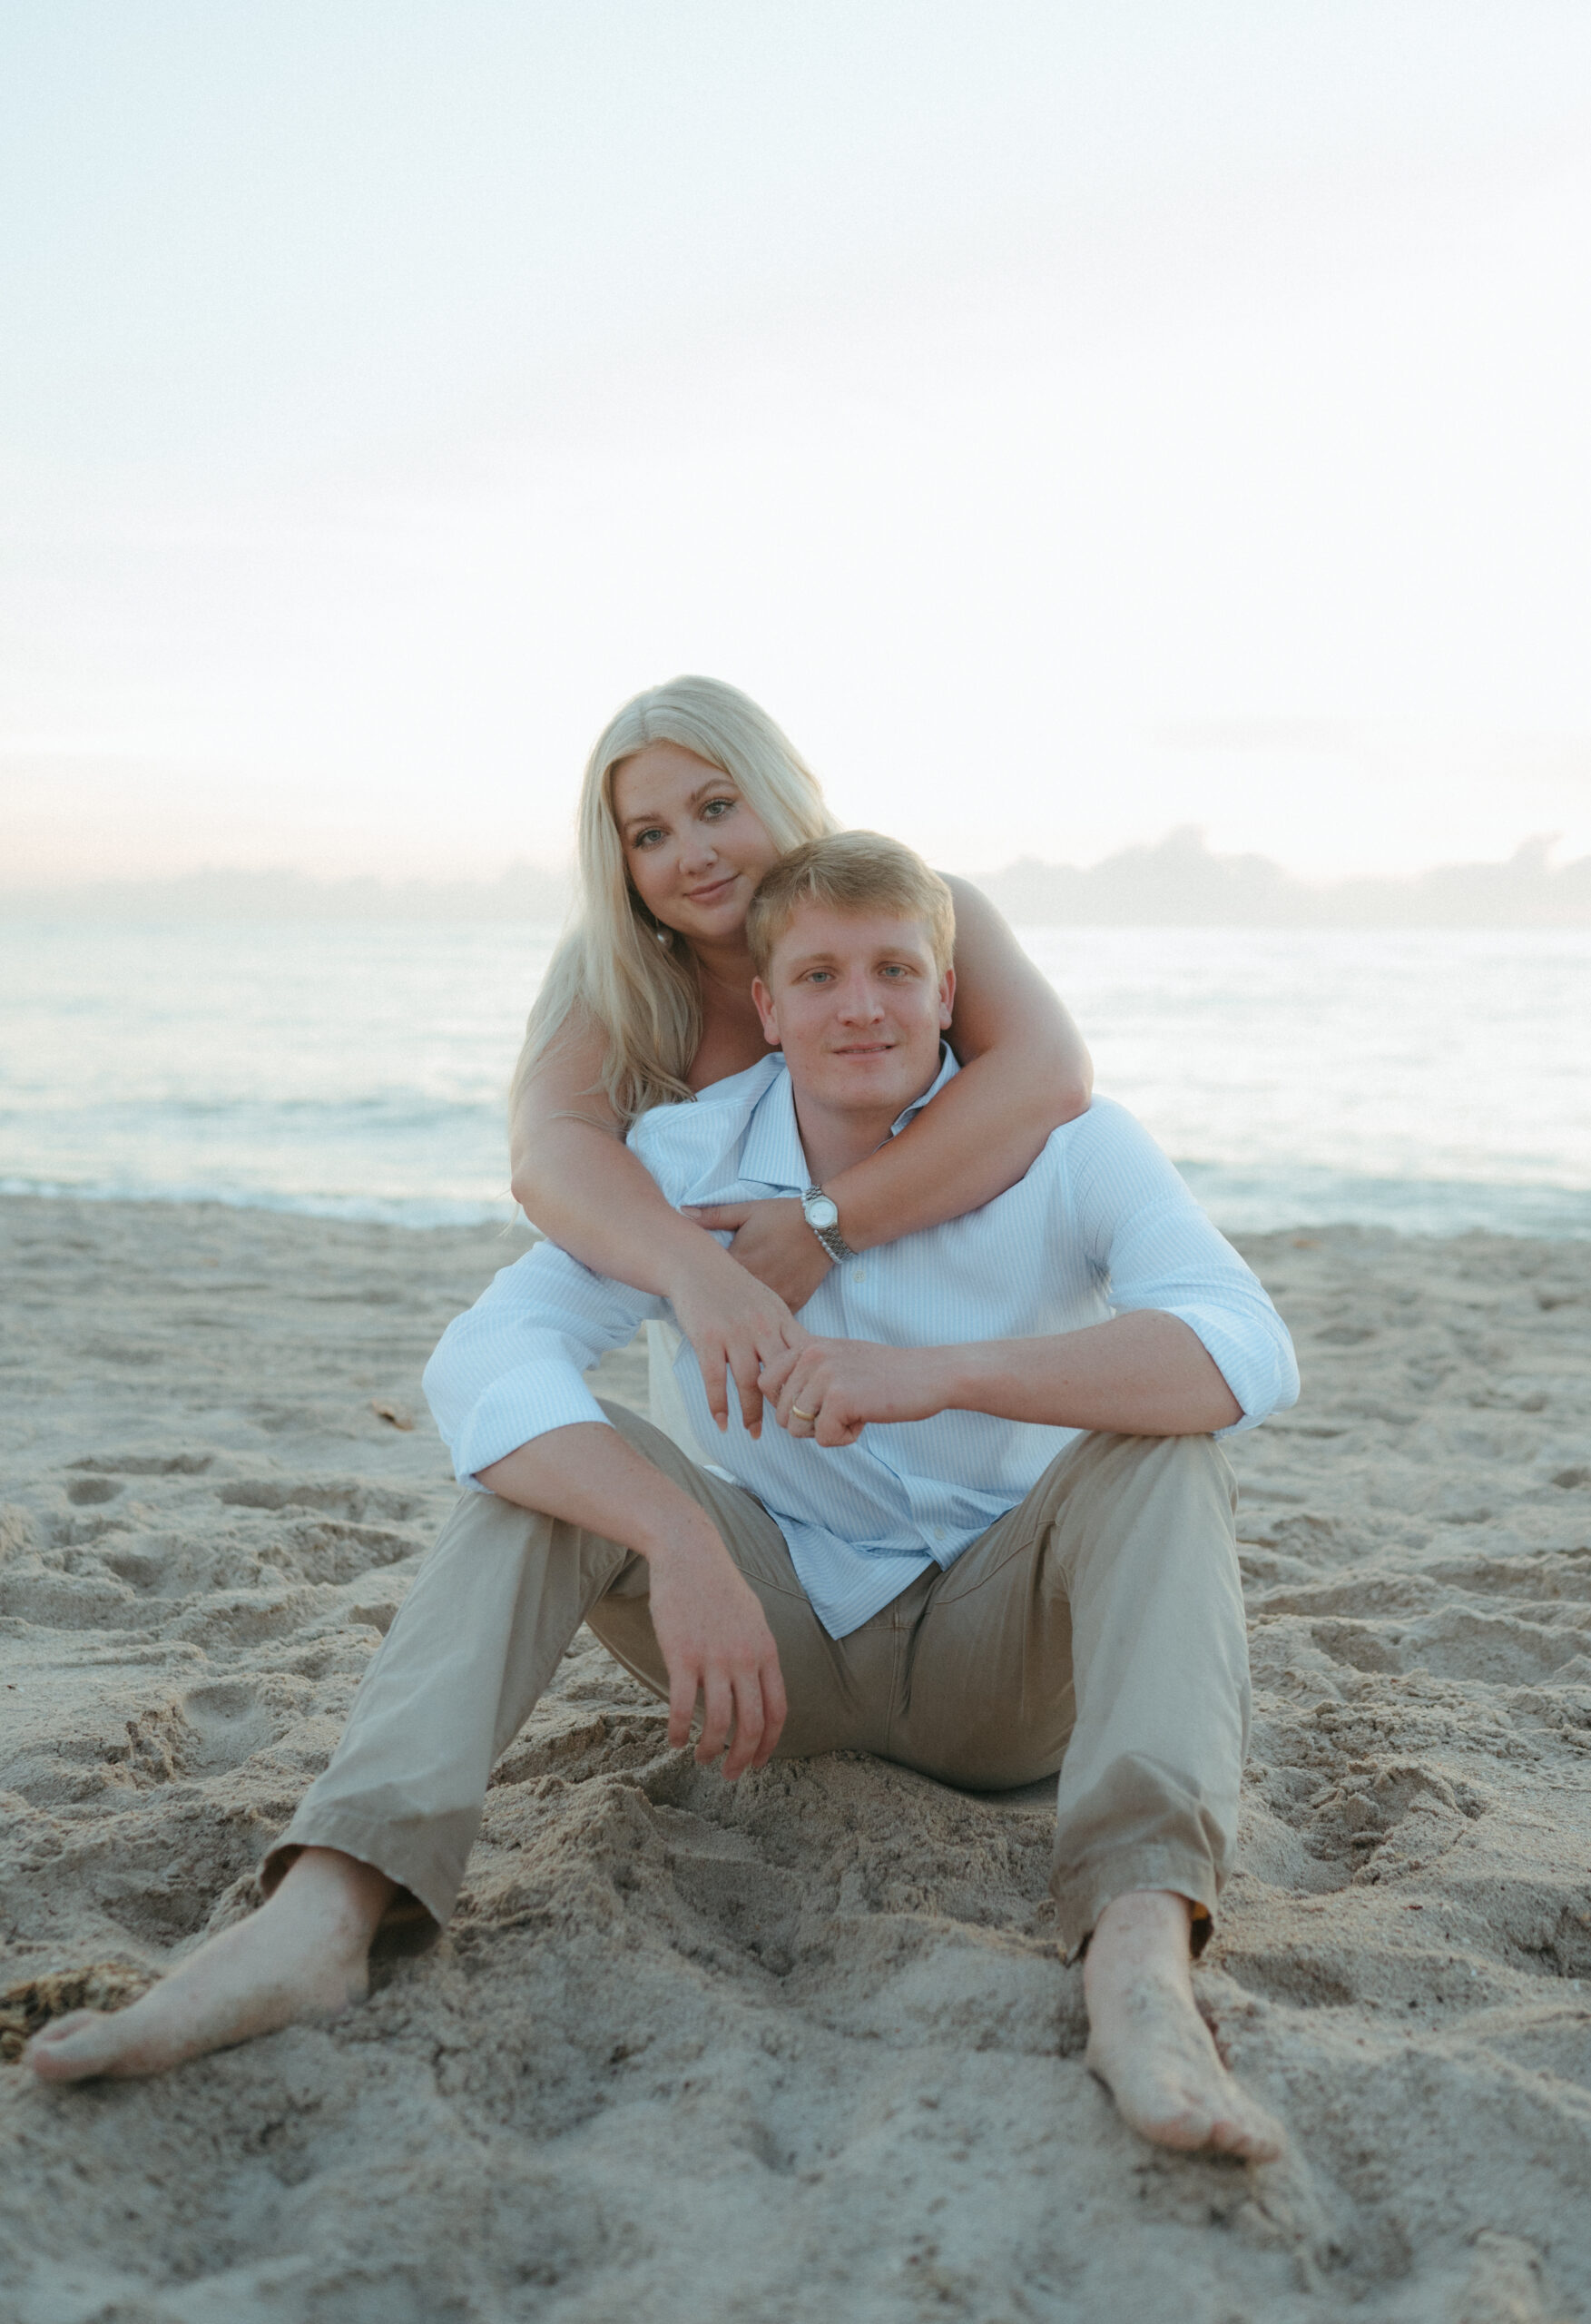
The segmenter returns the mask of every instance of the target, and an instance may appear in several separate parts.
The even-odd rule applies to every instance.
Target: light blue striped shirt
[[[1097,1098],[1087,1113],[1057,1129],[1023,1180],[984,1207],[833,1266],[800,1316],[812,1334],[916,1346],[1065,1334],[1136,1309],[1179,1315],[1205,1344],[1251,1426],[1296,1400],[1299,1379],[1289,1334],[1258,1280],[1211,1224],[1147,1133],[1121,1107]],[[757,1497],[781,1526],[798,1576],[824,1627],[837,1640],[871,1618],[931,1564],[947,1566],[1017,1502],[1080,1432],[955,1410],[913,1423],[869,1423],[853,1446],[826,1450],[769,1422],[757,1440],[746,1433],[733,1396],[727,1435],[712,1423],[694,1353],[683,1339],[674,1372],[702,1452]],[[667,1302],[596,1275],[545,1242],[500,1273],[475,1305],[449,1326],[425,1372],[425,1390],[462,1482],[548,1430],[604,1419],[582,1374],[604,1353],[627,1342],[642,1321],[669,1316]],[[674,1206],[799,1194],[810,1183],[783,1058],[773,1056],[706,1088],[695,1102],[653,1108],[633,1125],[629,1142]],[[935,1084],[894,1126],[898,1132],[957,1068],[948,1051]]]

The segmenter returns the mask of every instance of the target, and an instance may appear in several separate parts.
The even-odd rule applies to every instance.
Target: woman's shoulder
[[[739,1136],[762,1097],[785,1069],[781,1053],[773,1052],[752,1067],[703,1086],[692,1101],[663,1104],[648,1108],[631,1124],[627,1142],[643,1157],[686,1146],[722,1146]]]

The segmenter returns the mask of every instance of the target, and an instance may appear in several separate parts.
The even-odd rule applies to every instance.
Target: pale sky
[[[1591,850],[1591,10],[1536,0],[8,0],[0,34],[0,886],[168,872],[211,863],[456,877],[564,857],[585,749],[620,699],[683,668],[725,675],[761,698],[818,767],[842,817],[894,830],[951,868],[988,871],[1024,852],[1079,862],[1188,822],[1314,878],[1505,854],[1537,832]]]

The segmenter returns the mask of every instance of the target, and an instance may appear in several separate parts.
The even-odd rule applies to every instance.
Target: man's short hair
[[[878,911],[922,922],[928,936],[937,970],[941,976],[951,965],[955,939],[955,907],[948,885],[909,848],[882,834],[854,829],[810,840],[779,859],[762,879],[753,897],[747,919],[747,940],[756,975],[765,980],[775,947],[800,907],[810,902],[845,913]]]

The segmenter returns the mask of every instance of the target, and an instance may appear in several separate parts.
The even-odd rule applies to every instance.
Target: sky
[[[1537,832],[1591,851],[1591,24],[1584,0],[7,0],[0,47],[0,889],[170,874],[210,864],[457,879],[565,859],[585,751],[623,698],[682,669],[724,675],[764,702],[819,771],[841,817],[896,831],[948,868],[988,872],[1021,855],[1084,862],[1187,823],[1316,880],[1504,855]]]

